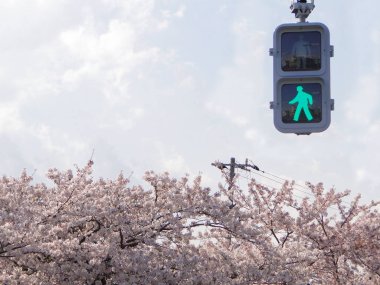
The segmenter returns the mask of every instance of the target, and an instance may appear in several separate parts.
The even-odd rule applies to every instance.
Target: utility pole
[[[241,169],[247,171],[251,171],[251,169],[258,171],[260,171],[260,169],[254,164],[250,164],[248,163],[248,159],[246,159],[245,164],[242,164],[236,163],[236,158],[232,157],[231,156],[230,163],[224,163],[217,161],[211,164],[211,165],[216,167],[222,171],[225,169],[229,169],[229,178],[228,180],[229,186],[228,190],[232,190],[231,189],[233,185],[233,180],[236,174],[235,171],[237,169]]]

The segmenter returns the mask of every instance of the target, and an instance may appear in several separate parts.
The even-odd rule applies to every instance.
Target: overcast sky
[[[233,156],[242,163],[247,157],[264,170],[286,178],[315,183],[324,182],[327,187],[335,187],[339,190],[352,189],[354,193],[362,193],[366,200],[380,199],[380,23],[376,1],[315,0],[316,8],[308,20],[327,24],[331,34],[331,44],[335,46],[335,57],[331,59],[332,98],[336,100],[330,128],[323,133],[306,136],[278,133],[273,124],[273,111],[269,109],[269,102],[273,100],[272,83],[272,59],[267,51],[273,46],[273,32],[279,24],[297,22],[289,10],[290,0],[259,1],[255,0],[34,0],[1,0],[0,8],[0,174],[18,176],[24,167],[40,181],[50,167],[64,169],[85,165],[94,150],[95,175],[113,179],[122,171],[138,183],[146,170],[168,171],[174,176],[203,174],[206,185],[216,186],[221,173],[209,164],[216,160],[227,162]]]

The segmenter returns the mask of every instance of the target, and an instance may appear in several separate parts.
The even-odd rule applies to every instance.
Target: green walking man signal
[[[303,110],[308,121],[314,120],[313,119],[313,117],[310,112],[308,105],[312,105],[313,103],[313,99],[312,95],[303,91],[303,87],[301,86],[297,86],[297,92],[298,92],[295,98],[290,101],[289,100],[289,104],[294,104],[298,102],[298,104],[293,120],[297,122],[299,121],[299,117],[301,112],[301,110]]]

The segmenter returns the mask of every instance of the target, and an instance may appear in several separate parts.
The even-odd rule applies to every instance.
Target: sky
[[[257,1],[249,0],[1,0],[0,8],[0,175],[19,176],[24,168],[38,181],[44,181],[48,168],[67,169],[85,165],[91,157],[94,161],[94,176],[114,179],[121,171],[135,183],[139,184],[145,171],[168,172],[175,177],[203,174],[204,186],[215,187],[221,180],[221,172],[210,164],[216,160],[227,163],[233,157],[242,164],[247,157],[262,169],[283,178],[314,183],[323,182],[327,188],[333,187],[340,191],[351,189],[354,195],[361,193],[364,200],[380,199],[380,111],[380,22],[375,1],[315,0],[316,8],[307,20],[328,25],[336,54],[331,60],[331,97],[336,101],[330,126],[325,132],[304,136],[279,133],[273,125],[273,111],[269,109],[269,102],[273,100],[273,63],[268,51],[273,45],[273,32],[280,24],[297,22],[290,10],[288,0]]]

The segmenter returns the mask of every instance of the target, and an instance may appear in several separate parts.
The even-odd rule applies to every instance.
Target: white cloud
[[[174,156],[163,159],[163,165],[164,169],[170,173],[175,174],[183,174],[189,171],[188,170],[184,158],[180,155],[174,155]]]
[[[87,22],[83,25],[73,30],[66,31],[61,34],[61,40],[75,56],[82,60],[89,61],[98,61],[102,60],[106,61],[110,60],[113,62],[117,60],[123,61],[130,56],[133,51],[136,39],[135,31],[129,22],[123,22],[119,20],[111,20],[108,26],[107,32],[103,33],[99,33],[93,23]]]
[[[114,113],[113,115],[112,111],[106,112],[98,125],[100,129],[104,128],[121,129],[121,130],[126,131],[131,129],[136,126],[135,125],[137,121],[143,117],[145,113],[145,109],[138,107],[134,107],[136,108],[129,108],[129,110],[125,110],[125,112],[121,113]]]
[[[41,125],[36,127],[32,127],[30,131],[35,137],[39,139],[40,143],[44,146],[44,149],[52,153],[58,153],[62,155],[67,154],[73,153],[77,153],[88,148],[85,142],[77,140],[66,133],[58,132],[54,130],[50,127],[46,125]]]
[[[135,23],[114,19],[109,22],[107,30],[104,32],[97,30],[93,22],[86,22],[81,26],[71,30],[62,33],[60,39],[70,52],[67,56],[73,55],[76,59],[74,64],[64,71],[63,78],[63,83],[76,84],[88,80],[95,80],[98,85],[101,81],[103,86],[101,91],[108,100],[111,105],[119,104],[131,97],[129,90],[130,83],[132,79],[138,77],[136,70],[139,66],[157,61],[162,55],[157,47],[137,48],[139,35]]]
[[[371,32],[371,39],[375,44],[380,45],[380,30],[376,29],[373,29]]]
[[[18,104],[14,103],[2,103],[0,106],[0,133],[14,133],[18,132],[22,130],[24,126],[24,124],[21,119],[19,113],[19,108]]]
[[[356,178],[358,182],[361,182],[367,178],[368,178],[367,175],[367,171],[364,169],[357,169],[355,173]]]
[[[373,73],[362,76],[358,80],[357,85],[351,97],[347,99],[345,105],[346,111],[346,115],[349,119],[353,121],[359,125],[366,125],[370,124],[372,120],[376,117],[378,113],[378,109],[380,105],[380,99],[378,95],[380,91],[378,83],[378,78],[380,78],[380,74]]]
[[[246,129],[244,136],[247,139],[253,142],[258,145],[264,146],[267,145],[267,140],[264,135],[257,130],[258,129],[251,128],[247,130]]]
[[[167,19],[176,18],[180,18],[184,17],[185,11],[186,11],[186,7],[185,5],[181,5],[176,11],[169,10],[165,10],[161,11],[162,16]]]
[[[247,118],[246,118],[239,114],[235,113],[230,109],[227,107],[217,103],[209,101],[210,102],[207,102],[205,106],[207,110],[218,115],[222,116],[233,124],[238,127],[243,127],[247,126],[248,122]]]

